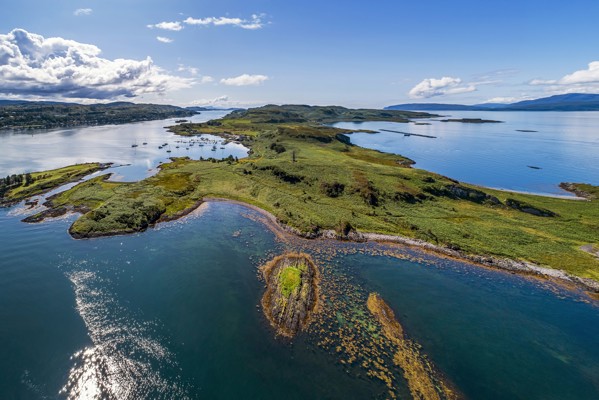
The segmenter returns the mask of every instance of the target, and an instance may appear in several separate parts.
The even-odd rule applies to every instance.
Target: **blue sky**
[[[0,21],[0,98],[69,100],[86,102],[120,100],[191,105],[249,106],[270,103],[336,104],[357,107],[376,107],[405,102],[475,103],[526,99],[571,92],[599,92],[599,2],[594,0],[561,2],[529,0],[493,2],[469,1],[393,1],[363,2],[351,1],[199,0],[140,0],[34,1],[22,0],[3,5]]]

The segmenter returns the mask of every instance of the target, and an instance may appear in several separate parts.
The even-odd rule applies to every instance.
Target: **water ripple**
[[[78,351],[72,356],[73,366],[69,372],[68,380],[59,393],[69,399],[136,399],[145,398],[160,399],[167,398],[188,399],[188,389],[178,378],[165,377],[167,371],[179,368],[173,354],[163,345],[165,338],[156,338],[156,323],[133,317],[131,311],[121,305],[110,289],[111,281],[101,277],[95,272],[85,269],[76,269],[65,273],[74,286],[77,309],[87,328],[93,345]]]

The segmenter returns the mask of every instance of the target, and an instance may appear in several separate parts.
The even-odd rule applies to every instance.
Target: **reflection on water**
[[[478,118],[505,121],[501,123],[474,124],[451,122],[427,121],[430,125],[403,124],[383,122],[341,123],[333,125],[341,128],[371,130],[387,129],[436,137],[435,139],[413,136],[405,136],[401,133],[381,132],[376,134],[358,133],[350,135],[352,143],[368,148],[400,154],[416,161],[416,167],[435,172],[469,183],[496,188],[554,195],[568,195],[557,186],[562,182],[580,182],[599,184],[599,112],[451,112],[451,118]],[[535,132],[522,132],[516,130],[530,130]]]
[[[0,131],[0,148],[3,152],[0,158],[0,177],[9,174],[46,170],[84,162],[113,162],[117,167],[109,170],[116,175],[113,179],[128,181],[136,181],[154,174],[159,163],[168,162],[170,157],[189,157],[193,159],[206,158],[246,157],[248,148],[233,142],[222,144],[223,139],[210,135],[203,135],[211,144],[203,146],[176,143],[181,140],[189,143],[190,139],[177,136],[163,128],[175,124],[175,119],[119,125],[100,126],[61,130],[11,131]],[[192,122],[202,122],[212,119],[220,118],[228,113],[223,111],[206,111],[188,119]],[[212,142],[216,145],[216,150],[212,150]]]
[[[77,351],[71,358],[74,364],[69,373],[68,381],[60,392],[69,399],[97,400],[104,399],[174,398],[183,399],[189,398],[178,382],[163,377],[161,373],[163,369],[172,369],[178,367],[172,354],[165,346],[165,339],[155,338],[156,323],[129,316],[130,312],[109,289],[110,283],[93,272],[74,265],[74,270],[66,273],[74,287],[77,310],[83,319],[88,330],[93,346]]]

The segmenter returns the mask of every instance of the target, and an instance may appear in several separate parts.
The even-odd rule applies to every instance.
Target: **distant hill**
[[[104,104],[97,104],[85,105],[73,103],[16,101],[12,100],[0,100],[0,129],[45,129],[63,127],[71,127],[93,125],[121,124],[142,121],[187,117],[194,115],[194,111],[171,105],[141,104],[126,102],[116,102]]]
[[[558,95],[532,100],[527,100],[509,104],[493,103],[488,103],[472,105],[447,104],[433,103],[417,103],[394,105],[384,108],[388,110],[415,110],[438,111],[539,111],[599,111],[599,94],[580,94],[575,93],[571,94]]]
[[[187,110],[196,111],[194,112],[209,111],[229,111],[244,110],[244,108],[224,108],[209,106],[192,106],[190,107],[186,107]]]

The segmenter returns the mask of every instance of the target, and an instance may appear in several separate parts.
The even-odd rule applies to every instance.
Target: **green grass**
[[[284,297],[289,297],[293,293],[300,287],[301,283],[301,269],[298,267],[290,267],[292,266],[282,269],[279,276],[279,280],[282,293]]]
[[[268,114],[260,109],[257,116],[253,112],[235,113],[221,121],[223,125],[244,127],[258,132],[251,140],[252,154],[246,159],[231,163],[178,159],[163,166],[157,175],[135,183],[110,183],[98,179],[78,185],[60,197],[62,203],[85,203],[93,210],[74,222],[71,232],[80,236],[134,232],[142,230],[158,219],[176,215],[205,197],[220,197],[249,203],[272,213],[283,223],[305,232],[313,232],[324,229],[345,230],[349,227],[359,231],[408,236],[462,251],[469,254],[489,255],[527,261],[554,268],[558,268],[579,276],[599,280],[599,259],[579,249],[583,244],[599,245],[599,200],[581,201],[544,197],[498,191],[459,183],[441,175],[409,167],[412,161],[403,157],[349,145],[338,129],[315,127],[313,121],[298,123],[265,123]],[[537,216],[506,206],[508,198],[535,209],[552,211],[554,217]],[[585,184],[584,191],[593,192],[598,188]]]
[[[8,191],[0,201],[10,203],[20,201],[27,198],[41,194],[67,183],[76,181],[92,173],[105,168],[105,165],[98,163],[88,163],[69,166],[62,168],[32,173],[33,183],[27,186],[24,184]]]

